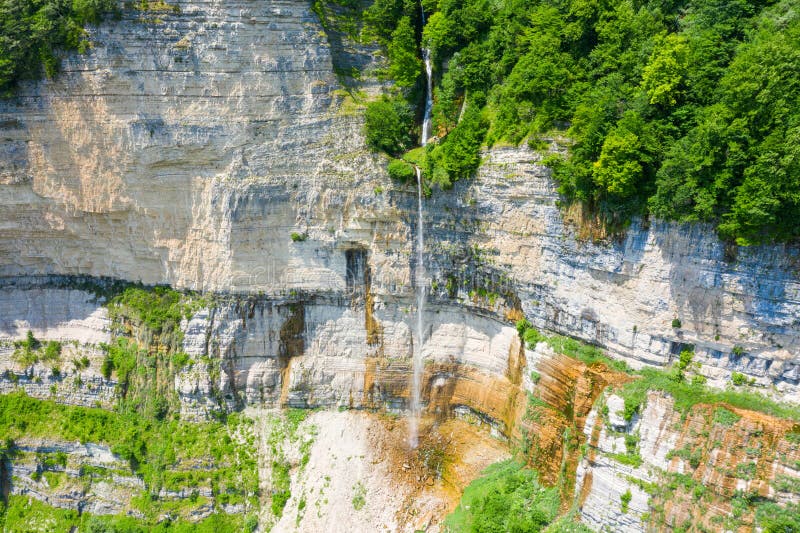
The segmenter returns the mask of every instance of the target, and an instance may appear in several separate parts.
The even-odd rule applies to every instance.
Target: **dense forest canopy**
[[[116,0],[0,0],[0,93],[8,95],[11,88],[21,79],[37,79],[44,73],[51,77],[59,70],[59,63],[56,52],[60,49],[76,49],[83,52],[89,44],[85,37],[85,25],[99,22],[103,14],[115,11],[117,7]]]
[[[444,186],[475,171],[481,144],[530,142],[535,147],[545,135],[560,134],[571,140],[570,155],[564,161],[549,160],[564,197],[583,203],[610,225],[622,226],[634,215],[653,215],[666,219],[715,222],[722,237],[743,245],[800,238],[800,66],[800,1],[682,0],[423,0],[426,17],[424,27],[418,3],[402,0],[376,0],[365,14],[366,25],[388,47],[389,73],[402,88],[421,83],[419,63],[409,59],[408,45],[414,35],[433,52],[436,73],[434,129],[441,141],[430,147],[424,165],[428,178]],[[408,122],[394,130],[396,142],[387,151],[397,156],[409,142]],[[389,99],[399,109],[398,100],[418,101],[418,91],[405,89]]]

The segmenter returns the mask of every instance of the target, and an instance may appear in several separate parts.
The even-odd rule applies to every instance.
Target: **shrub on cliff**
[[[387,170],[391,178],[401,181],[406,182],[415,180],[416,172],[412,165],[400,159],[393,159],[389,162]]]
[[[365,127],[366,141],[369,147],[377,151],[382,151],[394,155],[398,155],[412,146],[414,142],[412,134],[414,126],[414,119],[412,107],[401,96],[388,97],[384,96],[382,99],[368,103],[365,114]]]
[[[465,111],[463,116],[456,126],[430,153],[428,158],[430,175],[430,179],[443,188],[449,188],[455,180],[469,178],[476,171],[480,163],[480,149],[488,128],[488,124],[481,112],[480,105],[476,103],[468,106]]]
[[[57,0],[17,0],[0,2],[0,93],[7,93],[16,82],[23,79],[35,79],[40,77],[43,71],[49,77],[55,75],[59,68],[58,50],[84,50],[87,46],[84,25],[98,23],[104,14],[116,11],[118,3],[113,0],[75,0],[67,3]]]
[[[451,532],[467,532],[485,533],[505,531],[541,531],[556,518],[560,501],[557,488],[545,488],[538,481],[537,473],[511,460],[492,465],[485,470],[483,476],[474,481],[465,489],[459,507],[446,519],[445,530]]]

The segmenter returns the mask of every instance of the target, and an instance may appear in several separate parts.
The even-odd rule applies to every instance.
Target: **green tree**
[[[368,104],[365,113],[365,131],[367,144],[374,150],[384,151],[388,153],[398,155],[412,146],[414,142],[411,134],[414,126],[412,108],[400,97],[386,97]]]
[[[59,66],[57,51],[63,49],[80,49],[85,39],[84,25],[98,23],[104,14],[115,12],[118,4],[113,0],[2,0],[0,4],[0,93],[9,94],[10,89],[21,79],[37,79],[44,73],[52,77],[57,73]]]
[[[650,104],[670,107],[677,104],[683,90],[683,84],[686,74],[689,47],[685,36],[677,34],[670,34],[656,41],[656,47],[643,71],[642,80],[642,86],[647,93]]]
[[[383,42],[388,42],[396,26],[396,21],[400,19],[403,13],[404,4],[403,0],[375,0],[364,13],[364,17],[365,21],[368,25]]]
[[[429,157],[429,165],[432,169],[431,180],[444,188],[450,187],[454,181],[471,177],[480,164],[480,149],[488,127],[487,123],[481,112],[480,105],[467,105],[462,119],[454,129],[447,136],[440,145],[433,150]]]
[[[388,44],[388,56],[390,61],[389,74],[399,87],[410,87],[417,83],[422,71],[422,63],[417,54],[418,47],[416,42],[414,29],[411,24],[409,17],[402,17],[391,35],[391,39]]]
[[[638,136],[631,132],[623,129],[616,129],[605,138],[600,157],[594,166],[593,173],[594,181],[608,193],[625,199],[637,193],[638,182],[642,180],[643,168],[639,160],[640,147]]]

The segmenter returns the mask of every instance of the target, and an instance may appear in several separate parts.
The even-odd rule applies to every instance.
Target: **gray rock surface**
[[[158,23],[137,21],[135,11],[92,30],[93,48],[84,55],[69,55],[57,80],[24,84],[18,97],[0,103],[0,122],[5,126],[0,193],[5,221],[0,239],[0,275],[13,276],[44,274],[105,276],[219,292],[232,292],[286,298],[297,292],[350,300],[354,279],[368,270],[377,312],[394,316],[411,305],[415,198],[413,189],[387,181],[383,160],[365,150],[358,107],[341,89],[332,65],[344,57],[344,46],[331,47],[308,4],[282,0],[263,3],[178,2],[180,13],[160,13]],[[477,177],[448,191],[438,191],[425,203],[432,299],[464,305],[467,310],[502,317],[507,308],[518,304],[536,326],[599,344],[634,365],[667,366],[689,344],[712,384],[723,386],[737,370],[789,400],[800,400],[800,288],[797,247],[773,246],[728,251],[708,226],[635,221],[622,238],[598,243],[580,241],[557,207],[557,194],[539,155],[524,148],[499,148],[486,153]],[[7,295],[0,299],[9,336],[23,333],[14,321],[37,321],[41,307],[21,309]],[[361,67],[368,71],[378,60],[364,47]],[[335,340],[356,345],[364,338],[345,326],[352,338]],[[89,330],[75,337],[87,343]],[[378,87],[366,84],[367,95]]]

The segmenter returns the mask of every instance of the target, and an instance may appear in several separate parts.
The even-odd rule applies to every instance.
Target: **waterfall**
[[[423,48],[422,52],[423,56],[426,74],[426,99],[422,129],[421,142],[422,146],[426,145],[430,136],[431,118],[431,114],[433,102],[432,91],[432,64],[429,49]]]
[[[417,241],[416,282],[416,306],[417,315],[413,353],[413,374],[411,390],[411,418],[409,424],[409,445],[414,450],[418,445],[419,422],[421,411],[421,385],[423,368],[422,353],[424,338],[424,311],[427,281],[425,276],[424,259],[424,223],[422,171],[416,166],[418,201]],[[433,103],[432,90],[432,66],[429,49],[423,47],[422,51],[426,73],[426,100],[422,126],[421,145],[426,146],[430,135],[431,119],[431,112]],[[422,23],[424,28],[425,20],[424,11],[420,5]]]
[[[421,171],[417,166],[416,170],[418,197],[417,248],[416,277],[416,304],[417,310],[415,336],[413,348],[413,374],[411,392],[411,415],[409,431],[409,442],[412,449],[418,446],[418,427],[421,410],[421,384],[423,367],[422,352],[424,329],[424,309],[426,294],[426,283],[424,267],[424,236],[423,213],[423,198],[422,175]]]

